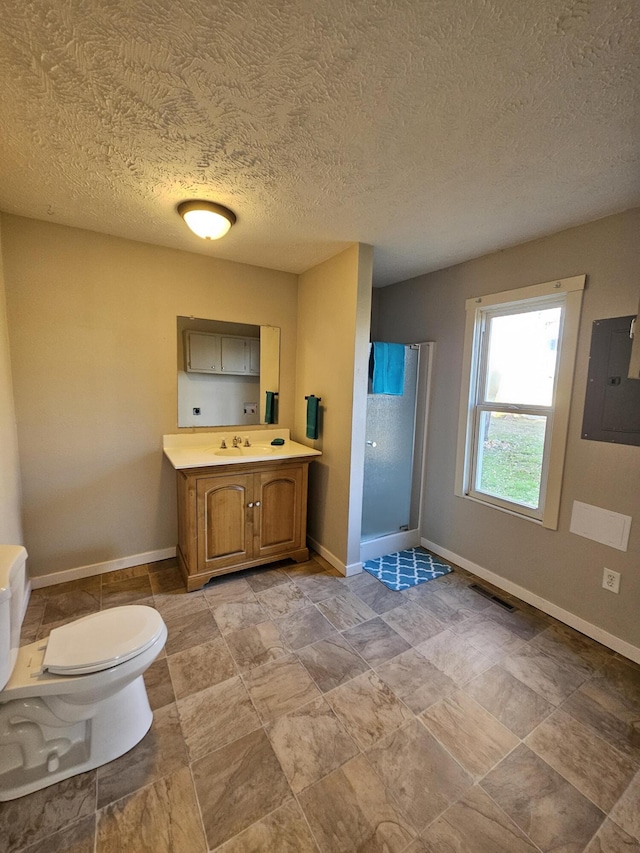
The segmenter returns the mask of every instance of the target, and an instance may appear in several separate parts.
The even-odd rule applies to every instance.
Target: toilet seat
[[[52,630],[50,634],[42,665],[43,670],[60,675],[79,675],[97,672],[113,667],[139,655],[155,643],[163,631],[164,623],[158,611],[145,605],[126,605],[98,612]]]

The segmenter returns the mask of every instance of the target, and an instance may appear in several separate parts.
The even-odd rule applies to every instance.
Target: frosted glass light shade
[[[231,210],[214,202],[193,200],[180,203],[178,207],[178,212],[183,218],[190,229],[198,236],[204,239],[214,240],[223,237],[236,221],[236,216]]]

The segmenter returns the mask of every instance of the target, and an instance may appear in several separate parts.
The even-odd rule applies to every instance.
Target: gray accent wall
[[[436,349],[426,465],[426,489],[422,537],[635,646],[640,646],[640,451],[638,447],[583,440],[581,436],[592,323],[598,319],[635,314],[640,290],[640,209],[636,209],[375,291],[375,322],[378,339],[405,342],[436,341]],[[577,354],[558,531],[543,529],[539,525],[454,495],[457,433],[465,320],[465,300],[469,297],[504,291],[583,273],[587,274]],[[568,532],[574,499],[633,517],[627,553]],[[601,589],[604,566],[622,573],[620,594],[616,595]]]

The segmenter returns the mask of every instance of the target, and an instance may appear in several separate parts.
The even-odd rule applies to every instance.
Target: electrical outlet
[[[620,573],[610,570],[605,567],[603,571],[603,578],[602,587],[614,593],[619,593],[620,583]]]

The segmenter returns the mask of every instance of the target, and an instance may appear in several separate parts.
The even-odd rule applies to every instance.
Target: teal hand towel
[[[313,395],[312,395],[307,398],[307,414],[306,437],[314,440],[318,438],[318,425],[319,403],[319,398]]]
[[[272,391],[266,391],[265,416],[265,424],[271,424],[275,423],[275,393]]]
[[[373,342],[373,378],[372,389],[374,394],[381,394],[402,396],[404,389],[404,367],[405,345],[396,343]]]

